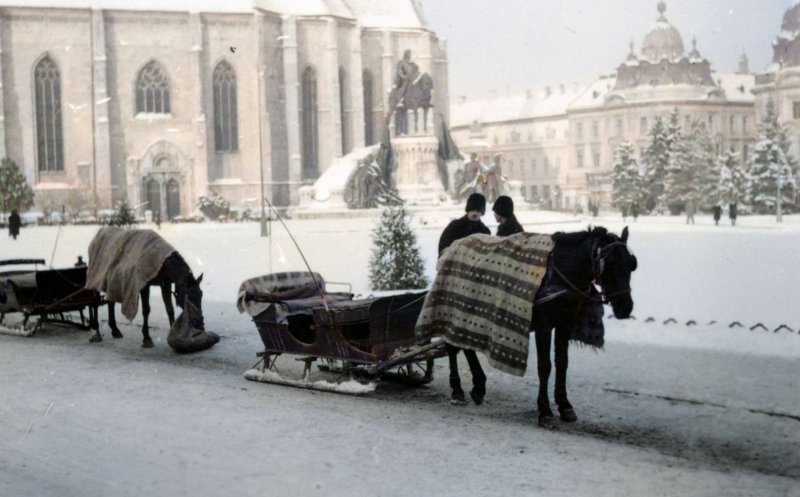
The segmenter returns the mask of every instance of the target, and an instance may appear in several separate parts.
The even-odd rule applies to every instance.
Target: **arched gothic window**
[[[373,116],[372,109],[374,104],[373,101],[373,77],[369,70],[364,70],[362,78],[363,91],[364,109],[365,144],[370,145],[374,143],[373,128]]]
[[[319,147],[318,132],[317,99],[317,82],[314,70],[310,66],[304,70],[302,77],[302,112],[301,110],[303,143],[302,152],[302,179],[316,179],[319,171],[318,162],[318,151]]]
[[[236,77],[234,70],[227,62],[222,61],[217,66],[213,74],[214,129],[215,133],[215,148],[218,152],[238,150],[238,119]]]
[[[349,150],[348,144],[349,140],[349,126],[347,109],[348,105],[347,98],[348,94],[347,87],[347,74],[344,68],[340,66],[338,74],[339,80],[340,119],[341,125],[341,143],[342,155],[348,154]]]
[[[147,113],[168,114],[171,112],[170,101],[170,93],[169,82],[161,66],[156,61],[150,61],[140,72],[136,81],[136,113]]]
[[[35,66],[34,75],[38,168],[39,172],[60,172],[64,170],[63,146],[63,136],[61,110],[60,72],[52,59],[47,55]]]

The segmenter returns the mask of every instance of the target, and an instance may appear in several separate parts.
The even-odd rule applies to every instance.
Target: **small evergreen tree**
[[[661,117],[657,117],[649,133],[651,140],[642,158],[645,169],[645,187],[649,193],[646,202],[646,207],[650,210],[663,203],[666,190],[667,170],[675,147],[680,138],[679,112],[675,108],[666,123]]]
[[[644,179],[640,174],[638,164],[636,160],[633,145],[628,142],[623,142],[614,151],[614,163],[612,175],[612,191],[611,198],[613,206],[620,209],[627,208],[634,202],[641,206],[647,197],[647,191],[644,184]]]
[[[747,182],[747,197],[756,212],[765,213],[775,210],[778,199],[778,185],[781,190],[780,200],[783,205],[793,202],[792,196],[796,188],[795,173],[796,160],[788,153],[789,143],[785,130],[780,124],[772,102],[768,101],[766,114],[760,126],[758,138],[748,161]]]
[[[23,211],[28,209],[34,205],[34,194],[25,177],[17,165],[14,161],[6,157],[0,163],[0,212],[9,212],[12,210]]]
[[[424,265],[420,254],[415,235],[409,224],[409,215],[403,205],[384,208],[378,224],[372,234],[373,246],[369,266],[369,278],[373,290],[388,290],[425,288],[428,282],[424,274]]]
[[[133,227],[136,223],[136,219],[133,210],[128,203],[127,200],[123,200],[119,205],[115,213],[110,222],[110,225],[121,227]]]
[[[722,204],[740,203],[744,196],[744,175],[739,163],[739,156],[731,152],[727,152],[720,160],[719,175],[717,191],[717,201]]]

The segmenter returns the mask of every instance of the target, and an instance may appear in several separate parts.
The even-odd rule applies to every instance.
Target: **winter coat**
[[[471,221],[465,214],[463,217],[451,221],[442,233],[440,237],[438,248],[439,255],[455,241],[477,233],[487,234],[491,234],[489,228],[484,225],[482,221]]]
[[[517,220],[514,214],[510,214],[512,215],[504,221],[499,225],[497,229],[496,236],[500,236],[503,237],[519,233],[525,230]]]
[[[9,227],[9,232],[10,236],[15,236],[19,235],[21,223],[21,219],[18,213],[14,212],[8,217]]]
[[[722,208],[718,205],[713,207],[713,218],[715,221],[719,221],[721,217]]]
[[[730,219],[736,219],[737,215],[737,204],[733,203],[729,205],[729,215]]]

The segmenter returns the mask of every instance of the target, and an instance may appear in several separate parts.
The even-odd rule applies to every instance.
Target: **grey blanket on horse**
[[[90,244],[86,288],[104,292],[107,300],[122,303],[122,313],[129,321],[134,319],[138,310],[139,293],[150,281],[157,276],[164,262],[176,249],[152,230],[128,230],[110,227],[101,228]]]
[[[550,235],[520,233],[503,238],[479,234],[455,241],[442,255],[437,266],[437,275],[426,298],[415,328],[418,343],[439,335],[447,342],[458,347],[483,352],[489,359],[491,365],[502,371],[519,376],[523,376],[527,366],[530,327],[534,298],[546,271],[547,259],[554,245]]]

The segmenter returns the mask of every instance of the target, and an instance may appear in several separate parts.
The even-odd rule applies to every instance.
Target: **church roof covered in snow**
[[[658,4],[659,17],[651,27],[644,39],[642,46],[642,56],[653,62],[657,62],[663,59],[673,60],[682,57],[684,53],[684,47],[682,38],[678,30],[669,23],[664,15],[666,9],[666,5],[663,1]]]
[[[781,30],[773,43],[773,62],[777,67],[784,66],[800,66],[800,33],[800,2],[794,2],[793,6],[786,11],[782,20]]]
[[[564,116],[571,102],[581,93],[585,86],[577,84],[561,85],[539,88],[520,94],[516,94],[477,100],[465,100],[452,103],[450,107],[450,127],[467,126],[475,122],[479,122],[485,124],[490,123],[551,117]]]
[[[237,13],[253,13],[256,9],[283,14],[302,16],[331,16],[355,20],[363,27],[388,28],[409,28],[428,29],[418,0],[0,0],[0,7],[64,8],[73,9],[120,10],[135,11],[180,12]]]

